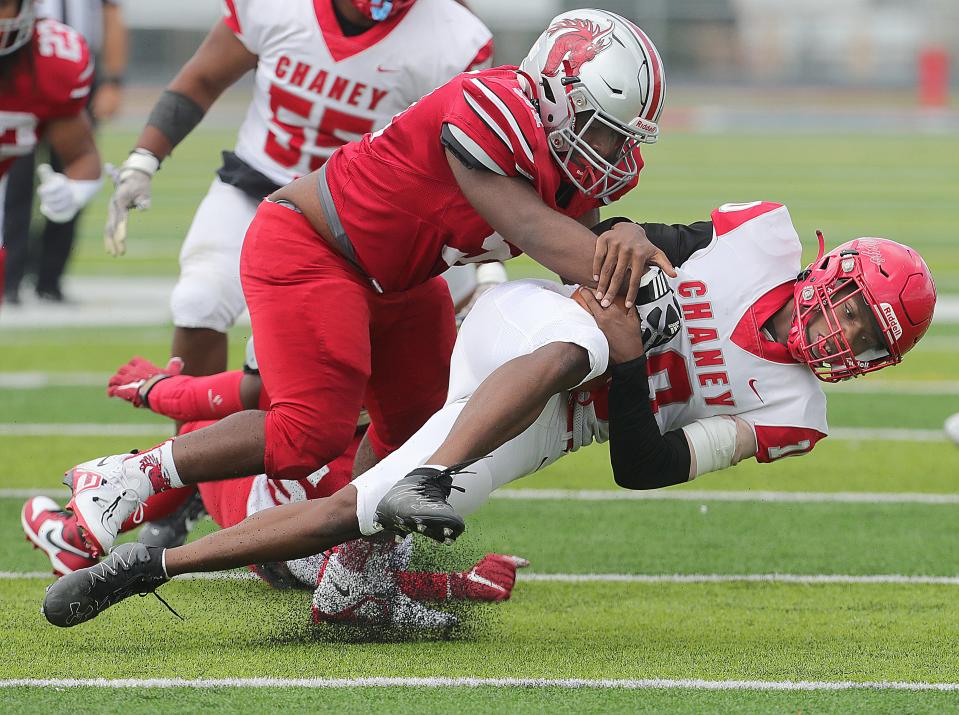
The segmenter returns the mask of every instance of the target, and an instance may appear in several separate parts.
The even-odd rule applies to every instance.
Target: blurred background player
[[[475,16],[454,0],[294,0],[278,3],[261,0],[225,0],[223,17],[157,101],[133,152],[120,169],[105,231],[106,249],[114,255],[124,254],[129,208],[147,208],[151,199],[151,179],[161,163],[201,120],[214,101],[249,70],[255,71],[255,91],[233,151],[223,152],[223,163],[196,213],[180,252],[180,276],[170,301],[175,326],[171,354],[183,358],[187,375],[222,373],[227,367],[227,331],[246,308],[239,277],[240,247],[259,202],[281,186],[320,167],[340,145],[384,126],[390,118],[461,71],[489,67],[494,49],[490,32]],[[465,284],[459,301],[467,302],[476,281],[468,274],[456,277]]]
[[[36,295],[44,301],[62,302],[64,298],[61,282],[75,239],[79,214],[65,223],[44,219],[38,236],[31,236],[32,200],[37,154],[35,150],[15,161],[9,172],[4,209],[3,235],[7,251],[5,301],[9,304],[19,304],[21,283],[28,273],[34,274]],[[127,61],[127,34],[118,0],[36,0],[34,7],[38,17],[54,19],[72,28],[82,35],[95,59],[96,70],[86,104],[94,125],[113,117],[119,109],[122,98],[122,83]],[[57,171],[62,171],[63,165],[56,151],[49,151],[49,164]]]
[[[417,492],[419,508],[445,493],[462,514],[481,507],[492,490],[532,472],[593,441],[610,441],[610,456],[617,484],[637,490],[678,484],[753,456],[762,463],[809,452],[826,433],[826,399],[818,381],[835,382],[897,365],[929,328],[936,300],[935,284],[922,258],[911,248],[882,238],[858,238],[820,256],[800,272],[801,245],[785,206],[773,203],[726,204],[712,213],[710,221],[683,226],[646,225],[678,268],[673,280],[655,279],[641,311],[601,306],[590,291],[579,291],[587,313],[570,299],[578,289],[543,280],[510,282],[485,294],[463,324],[454,354],[448,402],[410,441],[329,499],[262,512],[235,527],[177,549],[159,551],[136,545],[110,556],[110,565],[77,573],[51,587],[45,602],[49,621],[66,627],[94,616],[131,586],[148,592],[175,574],[240,566],[246,560],[285,558],[386,529],[421,532],[448,543],[462,531],[462,521],[445,532],[434,523],[442,509],[424,510],[412,527],[389,499],[411,479],[400,477],[407,470],[436,472],[434,493]],[[330,584],[322,572],[313,603],[320,611],[355,611],[390,574],[382,567],[374,578],[340,562]],[[739,268],[749,256],[748,281]],[[678,320],[662,319],[671,307]],[[82,616],[67,606],[78,602]]]
[[[17,158],[31,154],[42,137],[60,158],[63,168],[62,173],[54,171],[49,165],[38,166],[40,211],[49,220],[61,223],[70,221],[101,187],[101,166],[89,118],[84,111],[94,74],[94,66],[85,41],[76,31],[54,20],[36,20],[33,0],[0,0],[0,195],[5,193],[8,172]],[[0,283],[5,273],[5,250],[2,230],[0,230]]]

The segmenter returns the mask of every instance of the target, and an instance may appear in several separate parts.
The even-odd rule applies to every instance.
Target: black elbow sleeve
[[[690,451],[683,432],[678,429],[661,435],[651,407],[644,357],[613,367],[609,403],[610,457],[614,478],[618,486],[629,489],[654,489],[688,481],[690,465]]]

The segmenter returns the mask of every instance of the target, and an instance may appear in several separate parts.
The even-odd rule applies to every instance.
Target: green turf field
[[[476,609],[450,640],[358,642],[332,629],[309,626],[308,593],[277,593],[251,581],[174,582],[162,593],[187,620],[179,622],[155,598],[130,599],[92,623],[64,632],[48,626],[38,611],[49,563],[22,540],[19,490],[57,489],[62,470],[83,459],[150,445],[168,433],[165,421],[106,399],[103,384],[113,368],[137,353],[160,361],[166,354],[170,332],[163,326],[2,330],[0,339],[0,502],[0,680],[36,682],[0,690],[0,711],[28,713],[75,707],[110,712],[388,709],[399,712],[932,712],[959,711],[959,450],[936,435],[947,415],[959,410],[959,381],[955,374],[959,326],[943,322],[899,368],[830,390],[831,426],[838,432],[808,456],[765,466],[749,463],[668,491],[668,499],[629,499],[615,492],[604,446],[588,448],[523,481],[478,513],[454,550],[424,547],[418,559],[460,569],[488,549],[522,554],[533,562],[510,603]],[[832,244],[866,233],[912,242],[927,257],[942,293],[959,294],[959,251],[955,244],[959,140],[953,137],[719,136],[669,134],[646,152],[648,162],[637,198],[615,211],[651,221],[680,222],[704,218],[718,203],[765,198],[788,204],[811,257],[818,227]],[[103,255],[100,236],[106,193],[87,214],[73,270],[83,275],[175,275],[177,248],[230,134],[200,130],[183,145],[156,178],[153,209],[130,220],[129,255],[117,261]],[[203,688],[62,688],[39,680],[97,678],[219,680]],[[519,678],[515,685],[461,681],[383,681],[378,686],[291,679],[375,678]],[[130,134],[104,137],[104,158],[119,162],[135,137]],[[49,385],[27,389],[3,378],[40,371]],[[510,267],[513,277],[540,273],[522,258]],[[247,328],[235,329],[233,362],[238,365]],[[850,687],[851,683],[895,683],[913,690]]]

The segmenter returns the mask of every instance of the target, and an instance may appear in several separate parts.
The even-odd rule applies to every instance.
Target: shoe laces
[[[452,484],[453,477],[462,474],[476,474],[466,469],[474,463],[489,456],[485,455],[450,466],[424,481],[421,488],[424,495],[429,498],[435,498],[440,497],[444,500],[448,498],[453,489],[465,494],[465,488]]]
[[[154,595],[171,613],[182,621],[186,621],[165,599],[156,592],[156,588],[149,588],[143,583],[141,578],[138,581],[115,589],[108,595],[108,603],[114,603],[134,594],[143,597]],[[134,563],[120,560],[107,558],[90,568],[91,587],[96,584],[97,576],[106,583],[107,575],[116,577],[118,570],[129,571]],[[98,572],[95,577],[93,572]]]

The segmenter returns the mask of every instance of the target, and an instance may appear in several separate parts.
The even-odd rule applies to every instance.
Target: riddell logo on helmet
[[[547,35],[552,36],[558,33],[565,32],[553,43],[541,74],[551,77],[556,77],[565,64],[567,76],[576,76],[582,65],[592,60],[611,45],[614,25],[611,20],[607,28],[601,28],[598,23],[576,18],[578,19],[565,19],[552,25],[547,31]]]
[[[891,305],[887,303],[881,303],[880,307],[888,323],[892,329],[894,336],[897,340],[902,337],[903,331],[901,325]]]

